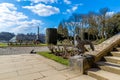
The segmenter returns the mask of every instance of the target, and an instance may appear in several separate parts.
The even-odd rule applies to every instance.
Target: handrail
[[[109,52],[115,47],[120,44],[120,33],[118,34],[117,34],[114,36],[106,40],[100,44],[96,46],[94,51],[90,51],[85,53],[85,54],[89,54],[94,56],[95,60],[94,62],[97,62],[98,61]]]

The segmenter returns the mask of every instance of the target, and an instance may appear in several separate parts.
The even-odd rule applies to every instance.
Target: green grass
[[[7,47],[8,46],[7,43],[0,43],[0,47]]]
[[[38,44],[38,46],[47,46],[47,44]]]
[[[33,47],[34,45],[34,47],[47,46],[47,44],[36,44],[38,45],[32,44],[26,44],[28,45],[24,44],[20,44],[22,45],[18,44],[16,46],[15,42],[14,44],[8,46],[15,47]]]
[[[37,53],[49,59],[51,59],[64,65],[68,65],[69,63],[68,59],[63,59],[62,57],[58,56],[56,56],[50,52],[39,52]]]

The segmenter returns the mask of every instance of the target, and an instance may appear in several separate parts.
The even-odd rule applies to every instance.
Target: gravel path
[[[30,54],[30,51],[34,49],[35,52],[48,51],[50,50],[46,47],[7,47],[5,48],[0,48],[0,55],[5,55],[18,54]]]

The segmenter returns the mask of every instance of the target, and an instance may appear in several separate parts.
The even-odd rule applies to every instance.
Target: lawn
[[[39,44],[37,45],[39,46],[47,46],[47,44],[41,44],[43,43]]]
[[[64,65],[68,65],[69,63],[68,59],[63,59],[62,57],[58,56],[56,56],[50,52],[39,52],[37,53],[49,59],[51,59]]]
[[[7,47],[8,46],[7,43],[0,43],[0,47]]]
[[[43,46],[47,46],[47,44],[41,44],[43,43],[39,44],[20,44],[22,45],[18,44],[16,46],[15,42],[14,44],[8,46],[15,47],[31,47],[35,46],[38,47]]]

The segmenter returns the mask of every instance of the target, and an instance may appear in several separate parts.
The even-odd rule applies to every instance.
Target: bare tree
[[[76,28],[78,27],[81,20],[81,18],[79,14],[72,14],[72,16],[67,20],[66,25],[70,31],[69,32],[70,35],[74,36],[76,33]]]
[[[88,31],[89,36],[91,33],[91,35],[95,35],[96,39],[98,39],[98,32],[99,34],[98,25],[99,27],[98,22],[98,18],[97,14],[93,12],[89,12],[88,15],[88,22],[89,26]]]
[[[100,14],[99,18],[101,19],[101,34],[102,38],[105,38],[105,33],[106,21],[106,13],[110,10],[107,8],[102,8],[99,10]]]

